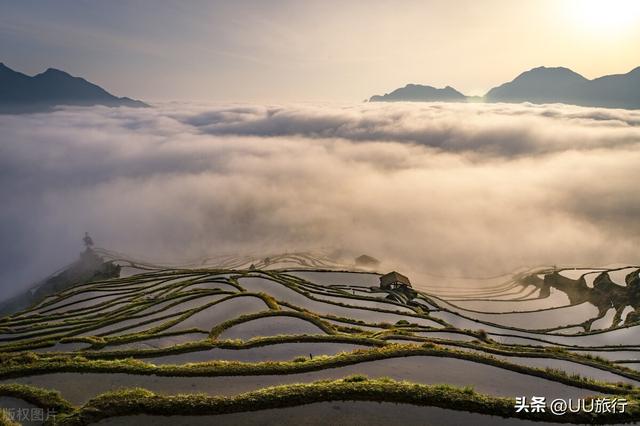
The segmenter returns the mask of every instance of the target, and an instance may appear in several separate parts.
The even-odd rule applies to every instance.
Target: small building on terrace
[[[380,276],[380,289],[390,290],[406,288],[410,288],[411,284],[408,277],[399,273],[395,271],[393,271],[384,275]]]

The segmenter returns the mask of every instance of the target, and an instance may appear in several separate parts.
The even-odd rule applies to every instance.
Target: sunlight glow
[[[598,35],[604,35],[623,32],[636,25],[640,25],[640,1],[636,0],[575,0],[570,3],[568,12],[576,23],[585,29]]]

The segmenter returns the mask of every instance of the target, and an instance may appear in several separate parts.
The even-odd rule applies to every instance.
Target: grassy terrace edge
[[[197,283],[207,278],[207,275],[231,274],[226,283],[240,289],[237,279],[254,277],[259,278],[265,276],[312,300],[348,308],[355,308],[386,313],[400,314],[409,317],[428,319],[446,327],[451,326],[439,318],[426,315],[422,312],[411,313],[368,307],[358,307],[338,302],[320,299],[316,297],[305,288],[318,285],[299,277],[287,273],[293,270],[270,271],[266,270],[208,269],[204,269],[161,271],[163,275],[192,277],[184,282],[177,284],[178,288],[186,283]],[[496,327],[509,331],[528,331],[520,328],[505,325],[501,325],[488,321],[478,321],[466,316],[460,312],[451,310],[435,302],[431,298],[447,303],[439,297],[418,292],[424,300],[439,307],[441,311],[448,312],[489,326]],[[37,335],[34,335],[35,341],[28,340],[21,345],[14,347],[10,344],[0,348],[0,351],[27,350],[29,345],[46,345],[50,339],[57,338],[63,340],[75,339],[73,336],[63,334],[55,336],[48,336],[39,340]],[[84,283],[71,288],[66,293],[74,294],[90,291],[90,287],[96,287],[100,284],[117,283],[136,281],[136,276]],[[240,294],[228,296],[233,297],[252,295],[261,298],[270,309],[279,310],[278,302],[272,297],[264,293],[253,293],[242,289]],[[184,316],[168,322],[149,331],[158,332],[171,327],[190,315],[216,303],[212,303],[205,306],[187,311]],[[614,329],[627,328],[638,324],[634,323],[620,327],[592,332],[579,333],[578,336],[604,333]],[[540,338],[530,338],[534,340],[550,343],[544,339],[545,330],[529,331],[529,333],[540,334]],[[347,299],[371,300],[367,298],[346,293],[340,297]],[[125,335],[115,338],[107,338],[110,343],[133,338],[133,336]],[[8,317],[0,319],[0,329],[4,325],[13,318]],[[110,324],[108,320],[105,324],[100,324],[89,327],[90,330]],[[305,272],[329,272],[322,269],[312,269]],[[196,292],[191,294],[194,298],[203,296],[203,293]],[[536,312],[560,308],[556,307],[529,311]],[[367,273],[367,272],[340,271],[330,270],[330,272],[336,272]],[[32,311],[33,308],[16,314],[19,316]],[[350,321],[353,325],[358,325],[357,321]],[[211,294],[218,294],[226,292],[211,292]],[[502,312],[499,314],[508,314],[513,312]],[[162,282],[171,281],[170,277]],[[45,318],[40,317],[36,319],[41,321]],[[75,330],[76,334],[84,330]],[[576,325],[570,324],[559,328]],[[395,302],[390,305],[400,305]],[[288,306],[287,302],[282,304]]]
[[[331,356],[318,356],[312,360],[308,359],[288,361],[271,361],[252,363],[233,361],[215,361],[176,365],[155,365],[131,358],[111,360],[88,359],[81,356],[40,356],[34,353],[19,354],[3,358],[0,370],[0,379],[8,379],[24,376],[66,372],[89,373],[123,373],[144,375],[196,377],[293,374],[320,370],[385,359],[413,356],[440,356],[472,361],[551,380],[571,386],[579,387],[607,394],[640,394],[638,388],[620,382],[616,384],[594,380],[576,375],[569,375],[561,371],[550,369],[540,369],[511,363],[475,353],[453,350],[430,343],[421,346],[397,344],[343,353]]]
[[[95,351],[119,343],[136,341],[170,328],[174,322],[168,322],[147,331],[117,337],[91,336],[85,337],[57,335],[34,339],[24,346],[2,348],[22,352],[14,356],[0,352],[0,378],[61,372],[123,373],[168,376],[215,376],[293,374],[384,359],[421,355],[465,359],[604,393],[626,396],[630,402],[628,415],[605,416],[582,413],[561,418],[538,415],[517,417],[571,423],[620,423],[640,420],[639,409],[640,388],[588,379],[556,370],[533,368],[496,359],[490,355],[527,356],[572,361],[638,380],[640,375],[603,359],[581,356],[561,350],[523,347],[516,351],[468,330],[448,329],[446,321],[429,316],[428,311],[417,310],[415,314],[372,307],[354,306],[336,301],[322,300],[313,283],[282,272],[250,270],[228,278],[226,283],[240,290],[239,294],[229,294],[225,291],[191,290],[185,293],[188,298],[173,296],[175,290],[207,280],[207,276],[187,274],[190,278],[169,287],[162,300],[189,300],[206,295],[229,295],[220,300],[183,312],[178,320],[227,299],[244,296],[260,297],[269,310],[241,316],[224,322],[210,330],[208,339],[155,350]],[[57,404],[65,424],[86,424],[103,418],[133,414],[184,415],[192,414],[209,415],[293,406],[326,401],[380,401],[432,406],[515,418],[512,399],[477,394],[469,388],[461,389],[446,385],[428,385],[382,379],[368,379],[359,375],[340,380],[278,386],[254,391],[232,397],[223,397],[198,394],[161,396],[144,389],[132,389],[101,394],[80,408],[74,409],[55,392],[17,385],[0,386],[0,396],[13,396],[40,405]],[[411,332],[432,329],[403,320],[394,324],[380,323],[381,331],[373,332],[351,329],[326,322],[326,319],[344,321],[357,326],[369,323],[326,315],[318,315],[282,302],[265,293],[254,293],[241,287],[236,279],[246,277],[260,277],[264,276],[310,299],[338,306],[429,319],[446,326],[433,331],[461,332],[478,338],[478,342],[433,342],[485,351],[488,356],[448,349],[427,341],[424,345],[408,347],[384,342],[386,338],[411,336]],[[291,361],[252,363],[232,361],[217,361],[180,365],[155,365],[132,359],[113,359],[122,357],[164,355],[218,348],[239,349],[294,341],[336,341],[363,344],[374,348],[331,356],[319,356],[312,360],[302,358]],[[327,335],[274,336],[246,341],[216,339],[220,333],[234,325],[269,316],[289,316],[312,322]],[[52,345],[57,340],[64,342],[84,342],[93,345],[89,350],[51,355],[27,352],[31,349]],[[8,318],[0,321],[0,325],[27,325],[53,316],[49,314],[32,319]],[[136,303],[133,308],[119,315],[126,317],[152,306],[145,303]],[[366,297],[346,293],[340,296],[346,299],[371,300]],[[83,283],[82,290],[71,294],[103,289]],[[73,313],[67,325],[82,323]],[[450,312],[465,318],[463,314],[440,307],[442,311]],[[521,330],[510,326],[498,326],[506,330]],[[291,311],[282,311],[280,305],[295,309]],[[101,327],[111,323],[106,321],[97,325]]]
[[[17,384],[0,384],[0,397],[9,397],[19,399],[39,407],[46,408],[50,408],[55,410],[59,413],[66,413],[72,411],[73,407],[69,402],[62,398],[59,392],[44,389],[27,385]]]
[[[362,351],[383,347],[391,348],[393,344],[389,343],[382,339],[365,335],[353,335],[333,334],[319,335],[285,335],[253,338],[247,341],[233,340],[213,340],[209,338],[198,341],[175,345],[166,348],[150,349],[131,349],[111,351],[93,351],[89,350],[76,352],[42,353],[36,356],[42,358],[69,357],[73,358],[79,356],[87,359],[106,360],[134,358],[143,360],[150,357],[175,355],[218,348],[222,349],[239,350],[259,347],[283,343],[300,343],[325,342],[357,344],[367,346]],[[495,344],[451,341],[429,338],[421,338],[422,346],[445,351],[448,346],[448,351],[470,349],[484,352],[483,356],[491,358],[495,355],[523,357],[548,358],[578,363],[622,376],[628,378],[640,381],[640,375],[634,370],[625,367],[603,358],[569,352],[561,348],[547,348],[540,351],[533,351],[528,348],[524,347],[519,350]],[[0,353],[0,360],[7,364],[15,357],[21,358],[20,353],[6,354]],[[400,339],[408,339],[407,344],[415,343],[410,337],[402,334],[395,334],[391,334],[384,337]],[[36,357],[30,357],[30,363]]]
[[[215,415],[299,406],[316,402],[339,401],[370,401],[400,403],[424,406],[430,406],[474,413],[533,420],[573,423],[601,424],[640,421],[640,402],[632,396],[627,397],[629,404],[625,413],[603,413],[597,414],[582,412],[556,416],[550,413],[515,413],[514,399],[489,396],[475,392],[472,388],[461,388],[448,385],[425,385],[382,378],[369,380],[366,376],[356,375],[336,380],[277,386],[240,394],[232,397],[210,396],[199,394],[164,396],[139,388],[122,390],[101,394],[76,410],[63,413],[55,419],[55,424],[62,426],[84,426],[106,418],[131,415]]]

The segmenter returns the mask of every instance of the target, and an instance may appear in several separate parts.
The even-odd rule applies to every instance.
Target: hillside
[[[629,411],[615,416],[616,423],[640,421],[636,405],[640,382],[640,347],[637,343],[640,280],[638,266],[593,269],[533,268],[502,277],[439,279],[433,283],[413,282],[413,288],[382,289],[379,274],[306,253],[259,257],[227,257],[212,259],[196,267],[166,267],[130,260],[119,254],[97,249],[98,253],[121,268],[121,277],[97,280],[67,288],[27,309],[0,320],[0,408],[10,404],[57,411],[57,425],[107,424],[111,425],[228,424],[345,424],[354,419],[375,425],[403,422],[421,423],[425,416],[445,425],[454,420],[464,423],[511,425],[514,417],[545,422],[557,420],[551,413],[515,412],[514,396],[543,395],[549,399],[605,394],[627,399]],[[582,412],[564,415],[563,423],[596,423],[615,419],[604,414]],[[602,293],[619,295],[612,300],[601,298]]]
[[[376,95],[371,97],[369,101],[374,102],[414,101],[420,101],[424,102],[431,101],[460,102],[466,101],[466,97],[461,93],[449,86],[439,89],[430,86],[413,84],[409,84],[404,87],[397,89],[384,95]]]
[[[626,74],[606,76],[590,80],[566,68],[553,68],[539,67],[523,73],[510,82],[492,89],[484,96],[488,102],[521,102],[544,103],[561,103],[595,107],[605,107],[635,109],[640,108],[640,66]]]
[[[399,101],[446,102],[497,102],[516,103],[527,102],[539,104],[550,103],[561,103],[582,106],[634,109],[640,108],[640,66],[625,74],[609,75],[590,80],[567,68],[561,67],[550,68],[546,67],[538,67],[522,73],[513,80],[493,88],[487,92],[484,98],[468,97],[449,86],[443,89],[436,89],[430,86],[411,84],[381,96],[377,95],[370,98],[369,102],[395,102]]]
[[[65,290],[66,288],[96,279],[117,277],[119,274],[119,267],[110,262],[106,262],[92,250],[88,250],[80,254],[79,258],[68,266],[53,274],[35,285],[26,292],[8,300],[0,301],[0,316],[8,315],[29,307],[42,301],[50,295],[54,295]]]
[[[54,106],[63,105],[90,106],[94,105],[115,106],[144,107],[149,106],[140,101],[124,97],[116,97],[100,87],[81,78],[72,76],[64,71],[50,68],[43,72],[32,77],[13,70],[0,62],[0,113],[29,112],[46,110]]]

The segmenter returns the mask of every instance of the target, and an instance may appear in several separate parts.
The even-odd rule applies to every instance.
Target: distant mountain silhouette
[[[409,84],[404,87],[397,89],[390,93],[383,95],[376,95],[371,97],[369,101],[374,102],[414,101],[435,101],[458,102],[466,102],[466,96],[449,86],[442,89],[438,89],[431,86],[413,84]]]
[[[522,102],[545,103],[561,103],[585,106],[623,108],[633,109],[640,108],[640,66],[626,74],[610,75],[590,80],[566,68],[553,68],[539,67],[523,73],[510,82],[492,89],[484,96],[487,102]]]
[[[556,102],[557,99],[567,99],[571,97],[581,88],[588,84],[589,80],[567,68],[560,67],[554,68],[539,67],[525,72],[521,74],[512,81],[501,85],[492,89],[485,95],[485,100],[493,102],[526,102],[543,103]]]
[[[522,102],[541,103],[561,103],[585,106],[636,109],[640,109],[640,66],[626,74],[610,75],[590,80],[567,68],[561,67],[552,68],[538,67],[521,74],[512,81],[491,89],[484,97],[484,102],[501,102],[518,103]],[[433,87],[410,84],[383,96],[374,96],[370,98],[370,102],[383,101],[444,101],[448,102],[473,101],[479,101],[477,97],[467,97],[449,86],[444,89],[434,89]]]
[[[74,77],[63,71],[51,68],[40,74],[31,77],[15,71],[0,62],[0,113],[9,113],[32,112],[46,110],[57,105],[70,105],[89,106],[96,105],[142,107],[149,106],[143,102],[125,97],[116,97],[98,86],[78,77]]]

